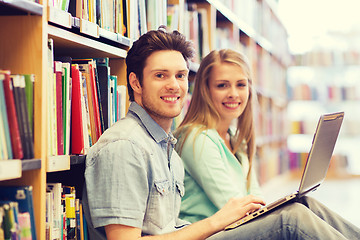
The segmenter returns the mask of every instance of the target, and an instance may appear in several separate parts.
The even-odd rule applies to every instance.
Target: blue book
[[[37,238],[36,233],[34,212],[33,205],[33,193],[32,186],[0,186],[0,200],[5,201],[13,201],[18,202],[18,209],[20,213],[22,213],[29,212],[30,216],[31,226],[32,240],[36,240]]]
[[[97,76],[96,76],[98,87],[98,91],[99,107],[101,107],[102,111],[102,120],[103,118],[102,132],[104,132],[109,126],[110,128],[109,123],[111,119],[109,119],[109,112],[111,112],[111,109],[109,107],[109,99],[110,93],[109,95],[110,83],[110,75],[109,58],[95,58],[96,64],[96,70]]]

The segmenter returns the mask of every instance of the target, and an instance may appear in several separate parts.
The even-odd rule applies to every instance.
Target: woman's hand
[[[235,197],[230,199],[219,211],[209,218],[213,226],[217,229],[222,230],[228,225],[244,217],[250,213],[257,210],[262,207],[265,203],[263,199],[252,195],[249,195],[244,197],[238,198]]]

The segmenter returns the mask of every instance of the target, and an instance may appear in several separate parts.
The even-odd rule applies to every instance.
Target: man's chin
[[[180,110],[179,112],[169,113],[164,114],[164,117],[169,118],[174,118],[179,116],[181,112]]]

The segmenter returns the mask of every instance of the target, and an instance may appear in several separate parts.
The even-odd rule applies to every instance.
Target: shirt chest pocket
[[[170,182],[167,180],[163,181],[155,182],[154,184],[156,189],[155,193],[157,194],[164,195],[170,194],[169,193],[171,190]]]
[[[170,181],[166,180],[161,181],[155,181],[150,193],[147,212],[145,217],[153,224],[157,226],[158,228],[162,229],[167,226],[167,225],[174,217],[174,191],[172,188]]]
[[[179,181],[176,181],[176,190],[177,194],[175,194],[175,202],[176,200],[175,209],[176,207],[175,212],[178,215],[180,211],[181,199],[184,196],[185,192],[184,183]]]

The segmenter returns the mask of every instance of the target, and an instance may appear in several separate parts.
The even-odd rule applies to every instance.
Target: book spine
[[[94,118],[96,133],[96,140],[93,144],[96,142],[101,135],[102,133],[101,127],[100,116],[98,100],[97,92],[97,87],[95,75],[95,65],[93,60],[89,65],[90,69],[91,88],[92,94],[92,98],[94,109]]]
[[[13,87],[10,80],[10,72],[6,72],[8,73],[4,73],[4,79],[3,81],[5,98],[6,104],[6,108],[8,115],[8,120],[11,140],[11,144],[13,152],[13,157],[16,159],[22,159],[24,155],[23,156],[23,152],[22,145],[19,130],[18,122],[15,105],[14,98]]]
[[[22,148],[23,150],[23,158],[27,160],[30,156],[30,151],[29,146],[27,143],[27,134],[29,133],[26,133],[27,129],[25,126],[26,122],[25,123],[25,118],[27,119],[26,114],[25,116],[22,107],[22,101],[20,87],[20,81],[21,76],[19,75],[12,75],[11,77],[11,81],[13,88],[14,94],[14,98],[16,110],[16,113],[18,121],[19,130]]]
[[[64,135],[63,114],[63,102],[62,81],[62,62],[58,61],[54,61],[55,82],[56,94],[55,99],[56,97],[56,111],[57,131],[57,154],[59,155],[63,155],[64,153]]]
[[[96,66],[98,75],[99,93],[100,91],[99,98],[100,98],[99,105],[100,105],[102,110],[103,124],[103,132],[109,127],[109,123],[108,125],[109,120],[108,116],[109,112],[109,107],[108,100],[109,96],[108,92],[109,86],[110,79],[109,81],[110,76],[109,72],[110,72],[107,58],[100,58],[96,59]]]
[[[8,120],[8,114],[7,114],[5,98],[3,80],[4,80],[3,78],[0,82],[0,110],[2,126],[1,125],[2,130],[2,134],[1,134],[4,139],[3,147],[6,148],[7,154],[7,159],[12,159],[13,157],[12,149],[11,145],[10,132]]]
[[[103,133],[105,129],[104,128],[104,124],[103,111],[101,101],[101,94],[99,80],[96,64],[94,64],[95,82],[96,83],[97,99],[96,99],[99,110],[99,115],[101,131],[101,135]]]
[[[33,74],[26,74],[24,75],[25,79],[25,85],[26,99],[28,111],[29,121],[31,132],[34,132],[34,119],[33,115],[34,109],[34,91],[35,75]]]
[[[81,82],[80,78],[81,78],[79,69],[77,64],[72,64],[71,68],[72,74],[72,92],[71,115],[71,154],[84,154],[84,142],[83,125],[81,99]]]
[[[27,157],[27,159],[31,159],[34,158],[33,138],[33,134],[32,130],[30,126],[27,103],[25,89],[25,76],[21,75],[23,76],[20,79],[19,77],[20,83],[20,90],[21,104],[22,116],[24,119],[24,130],[27,147],[29,151],[29,153]]]

